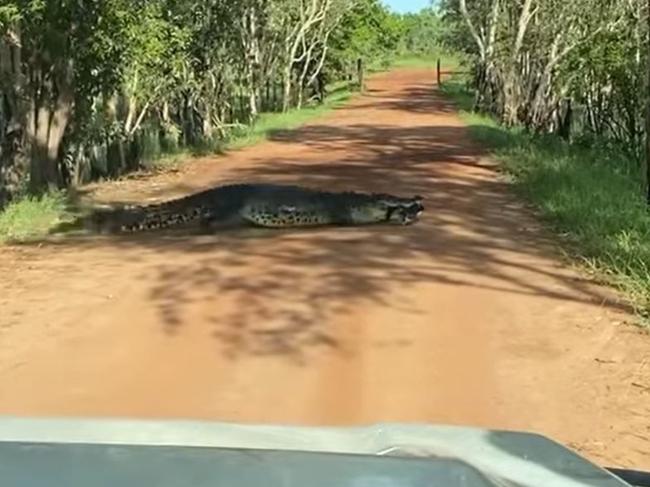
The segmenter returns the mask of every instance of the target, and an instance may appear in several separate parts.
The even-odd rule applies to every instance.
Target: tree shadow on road
[[[427,83],[423,83],[406,87],[399,91],[392,90],[388,95],[381,91],[367,94],[359,102],[347,107],[346,110],[381,110],[398,111],[404,113],[411,113],[431,115],[449,114],[457,112],[453,102],[438,95],[432,97],[435,81]]]
[[[232,357],[247,355],[281,355],[301,360],[309,350],[321,347],[336,349],[342,346],[336,330],[331,327],[332,316],[350,313],[358,306],[388,306],[413,314],[436,313],[413,303],[408,289],[433,283],[498,291],[505,294],[547,297],[560,302],[572,301],[619,309],[628,309],[585,279],[577,278],[555,263],[555,247],[502,179],[496,176],[490,162],[481,162],[480,152],[468,139],[466,128],[455,126],[420,126],[408,128],[385,125],[313,125],[274,137],[275,143],[306,145],[319,160],[274,157],[224,174],[224,179],[247,181],[270,181],[330,189],[354,189],[424,196],[425,212],[420,223],[405,227],[383,226],[297,230],[236,229],[213,235],[179,235],[173,232],[109,238],[71,238],[58,241],[59,250],[71,258],[70,269],[64,279],[72,279],[82,268],[75,268],[73,256],[79,248],[114,248],[114,258],[122,263],[123,273],[135,262],[137,284],[147,290],[148,304],[157,307],[162,327],[171,334],[179,333],[193,319],[208,323],[223,352]],[[200,304],[202,315],[187,315],[195,304]],[[344,150],[344,158],[335,156]]]

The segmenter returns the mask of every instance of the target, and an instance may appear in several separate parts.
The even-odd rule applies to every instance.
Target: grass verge
[[[437,52],[439,53],[423,54],[405,54],[394,59],[391,64],[391,67],[398,68],[435,68],[438,60],[440,60],[441,66],[441,70],[446,71],[453,71],[458,69],[461,63],[461,58],[457,55],[453,53],[448,53],[444,51]]]
[[[69,208],[68,199],[64,192],[52,192],[39,196],[27,196],[10,203],[0,214],[0,243],[6,241],[24,241],[41,237],[45,235],[53,228],[74,218],[73,214]]]
[[[237,149],[255,144],[267,139],[271,135],[278,131],[294,129],[344,104],[350,97],[352,93],[347,82],[335,84],[330,87],[328,95],[322,104],[317,104],[298,109],[294,109],[284,113],[265,113],[261,115],[254,125],[234,133],[232,137],[224,143],[224,150]]]
[[[473,137],[490,151],[511,178],[517,192],[537,207],[542,217],[559,236],[565,250],[576,261],[582,264],[602,281],[621,289],[628,297],[638,313],[647,320],[650,316],[650,214],[643,199],[641,170],[636,163],[625,157],[621,151],[597,141],[569,143],[556,136],[534,136],[521,129],[506,129],[490,117],[471,112],[472,98],[461,78],[453,78],[443,83],[443,91],[456,102]]]

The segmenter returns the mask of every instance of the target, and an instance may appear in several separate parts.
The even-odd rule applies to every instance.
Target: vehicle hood
[[[23,485],[57,487],[108,485],[211,486],[325,487],[385,487],[456,486],[479,487],[507,486],[528,487],[621,487],[627,484],[558,443],[538,434],[430,424],[380,424],[358,427],[312,427],[219,423],[207,421],[32,418],[2,417],[0,421],[0,476],[3,486]]]

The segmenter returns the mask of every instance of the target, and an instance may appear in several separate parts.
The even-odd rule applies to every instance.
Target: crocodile
[[[363,193],[351,191],[338,192],[317,190],[297,186],[266,184],[232,184],[213,188],[170,201],[144,206],[133,206],[96,214],[92,218],[93,226],[103,231],[116,232],[137,232],[174,227],[190,223],[198,223],[203,227],[237,225],[248,225],[270,228],[283,228],[330,225],[363,225],[375,223],[397,223],[405,225],[415,223],[424,209],[421,196],[401,197],[383,193]]]

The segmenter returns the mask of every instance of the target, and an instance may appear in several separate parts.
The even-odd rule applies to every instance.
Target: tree
[[[449,0],[443,5],[447,18],[455,19],[456,36],[451,38],[457,47],[471,54],[475,60],[474,80],[477,96],[476,108],[493,113],[506,125],[522,124],[534,130],[543,131],[557,128],[557,114],[563,99],[570,94],[575,84],[577,73],[565,68],[574,61],[574,52],[584,51],[583,46],[593,46],[592,41],[617,32],[626,21],[629,9],[620,2],[601,2],[597,0],[583,0],[572,2],[549,0],[522,0],[518,2],[504,2],[500,0]],[[461,40],[463,32],[474,41],[472,46]],[[457,22],[462,18],[464,27]],[[636,0],[628,0],[629,5]]]
[[[402,27],[400,37],[400,49],[401,53],[430,55],[438,52],[442,44],[446,27],[440,15],[433,7],[422,9],[419,13],[408,13],[403,15],[401,19]]]
[[[650,64],[648,46],[650,42],[650,6],[648,0],[618,0],[607,2],[596,0],[580,0],[569,2],[554,0],[521,0],[514,2],[499,0],[445,0],[442,5],[443,18],[447,24],[444,42],[470,55],[474,69],[473,84],[477,97],[476,108],[491,113],[508,125],[521,125],[534,132],[556,132],[569,137],[573,126],[578,127],[580,137],[595,138],[617,147],[636,161],[650,161],[649,133],[650,129]],[[649,204],[650,197],[650,171],[646,162],[645,177]]]
[[[283,82],[283,111],[287,111],[291,102],[291,88],[294,83],[293,68],[307,57],[309,50],[307,39],[314,33],[325,20],[332,5],[332,0],[311,0],[307,1],[297,0],[284,0],[276,3],[274,12],[276,17],[280,19],[279,24],[282,30],[283,60],[282,76]]]
[[[346,11],[337,28],[330,37],[329,44],[330,60],[325,68],[340,75],[344,75],[350,73],[356,64],[357,59],[362,58],[369,63],[377,65],[386,65],[390,58],[397,49],[403,32],[403,25],[399,16],[391,13],[377,0],[358,0]]]
[[[182,146],[209,146],[219,139],[227,138],[231,129],[254,122],[261,109],[276,109],[276,87],[280,85],[282,110],[305,103],[304,88],[331,77],[343,76],[342,66],[360,56],[383,57],[397,44],[399,20],[375,0],[96,0],[81,2],[74,0],[6,0],[0,7],[0,207],[28,181],[34,191],[82,183],[95,177],[116,176],[138,168],[161,151]]]
[[[73,108],[78,102],[80,106],[88,105],[88,99],[99,92],[108,90],[119,81],[119,60],[123,52],[121,42],[124,32],[124,23],[120,15],[127,6],[122,0],[108,0],[83,6],[73,1],[49,2],[16,2],[2,8],[3,39],[0,48],[3,54],[0,58],[2,76],[1,87],[8,109],[10,124],[20,128],[18,150],[3,154],[3,165],[18,165],[15,160],[24,154],[25,162],[22,166],[29,172],[30,185],[36,190],[55,186],[61,184],[57,164],[64,135],[73,115]]]

